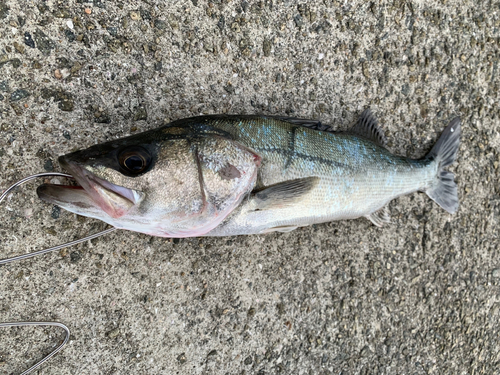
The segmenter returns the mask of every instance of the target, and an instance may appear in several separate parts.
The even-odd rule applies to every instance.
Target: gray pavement
[[[266,114],[316,118],[338,129],[347,129],[367,106],[372,108],[386,134],[391,152],[418,158],[426,154],[451,118],[459,114],[464,122],[459,158],[454,166],[461,204],[456,215],[449,215],[422,193],[400,198],[389,204],[393,224],[378,229],[365,219],[316,225],[284,234],[222,238],[163,239],[122,231],[52,254],[0,267],[0,321],[55,320],[65,323],[73,331],[68,346],[38,371],[42,374],[496,374],[500,365],[500,263],[498,231],[500,208],[499,171],[499,91],[500,1],[491,1],[259,1],[199,0],[159,1],[0,1],[0,187],[36,172],[60,171],[56,156],[101,142],[156,127],[167,121],[202,114]],[[0,209],[0,258],[72,240],[107,227],[102,223],[74,215],[38,201],[34,183],[18,190]],[[64,337],[61,330],[49,328],[0,329],[0,374],[18,374],[50,351]]]

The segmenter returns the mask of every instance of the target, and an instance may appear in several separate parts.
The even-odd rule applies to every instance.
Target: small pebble
[[[22,54],[24,53],[24,49],[25,49],[24,45],[20,44],[16,42],[13,43],[15,49],[16,49],[17,52]]]
[[[54,168],[53,163],[51,159],[47,159],[45,163],[44,164],[44,169],[48,172],[50,172],[54,170]]]
[[[14,102],[14,101],[18,101],[27,97],[30,95],[28,91],[21,89],[19,89],[11,93],[10,100]]]
[[[85,13],[89,15],[93,12],[92,11],[91,8],[85,8]]]
[[[52,209],[51,216],[54,219],[58,219],[60,216],[60,211],[61,211],[59,206],[55,205],[54,205]]]
[[[185,363],[187,359],[185,353],[181,353],[177,358],[177,361],[181,363],[181,364]]]
[[[120,335],[120,331],[119,328],[114,328],[106,333],[106,336],[112,339],[115,338]]]
[[[82,256],[79,251],[75,251],[70,253],[70,259],[72,263],[76,263],[81,260]]]

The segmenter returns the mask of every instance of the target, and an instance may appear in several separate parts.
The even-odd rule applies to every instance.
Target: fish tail
[[[438,164],[437,173],[434,180],[425,191],[427,195],[444,209],[450,213],[455,213],[458,208],[459,202],[457,192],[457,186],[454,180],[454,174],[443,169],[453,163],[456,158],[458,151],[460,138],[461,124],[461,119],[458,117],[453,119],[443,132],[439,139],[425,159],[433,161]]]

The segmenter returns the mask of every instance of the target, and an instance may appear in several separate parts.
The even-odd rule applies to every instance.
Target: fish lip
[[[143,197],[143,193],[125,187],[113,184],[96,176],[78,163],[79,162],[67,160],[65,156],[60,156],[59,161],[61,167],[69,171],[76,181],[85,191],[95,203],[105,211],[109,216],[116,218],[124,215],[132,207],[139,203]],[[108,199],[105,199],[99,190],[103,190],[109,194],[110,193],[116,195],[120,198],[125,200],[127,209],[124,209],[123,205],[119,207]]]

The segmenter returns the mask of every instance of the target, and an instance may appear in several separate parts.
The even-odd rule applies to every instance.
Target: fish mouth
[[[59,160],[60,165],[69,172],[78,184],[77,186],[49,184],[44,184],[38,187],[37,192],[39,198],[49,203],[56,204],[68,210],[79,214],[84,213],[90,216],[97,216],[98,213],[103,211],[112,218],[118,218],[124,215],[133,207],[139,203],[143,199],[144,193],[121,186],[113,184],[96,176],[84,167],[75,162],[67,161],[63,155]]]

